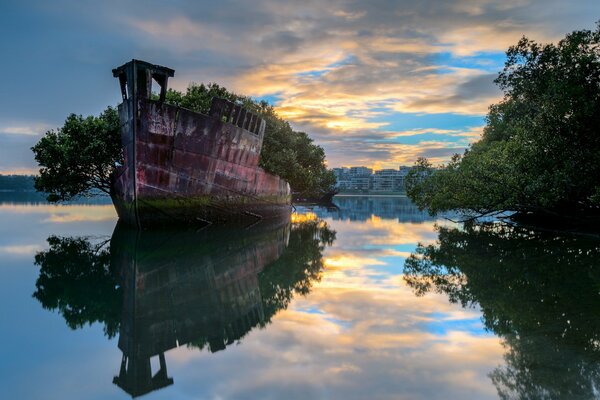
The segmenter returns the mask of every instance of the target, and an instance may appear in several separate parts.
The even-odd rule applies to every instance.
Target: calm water
[[[0,397],[10,399],[124,399],[143,394],[145,399],[400,399],[594,398],[600,395],[600,244],[597,239],[539,232],[500,225],[460,226],[444,219],[434,220],[403,198],[337,197],[338,209],[299,207],[291,222],[255,226],[244,230],[207,229],[195,232],[168,231],[138,233],[118,225],[111,204],[58,206],[25,204],[23,199],[0,200],[0,307],[1,329]]]

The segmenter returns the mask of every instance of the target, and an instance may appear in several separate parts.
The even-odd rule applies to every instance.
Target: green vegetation
[[[304,132],[294,131],[288,122],[278,116],[274,108],[265,101],[257,101],[249,97],[236,94],[214,83],[206,85],[192,83],[184,93],[169,89],[166,96],[166,102],[205,114],[209,111],[212,97],[217,97],[240,103],[248,109],[261,115],[266,120],[266,128],[262,152],[259,165],[268,172],[278,175],[289,182],[293,192],[303,197],[320,197],[334,190],[336,180],[333,172],[326,167],[324,150],[319,146],[314,144],[312,139]]]
[[[39,191],[48,193],[48,201],[65,201],[81,195],[86,196],[93,195],[99,191],[109,194],[111,185],[111,175],[115,168],[116,163],[122,162],[121,157],[120,123],[116,109],[109,107],[97,117],[91,116],[86,118],[72,114],[67,118],[62,128],[48,131],[32,149],[36,160],[41,167],[39,176],[35,177],[35,188]]]
[[[450,302],[481,309],[485,328],[502,338],[506,347],[505,364],[489,374],[502,399],[586,399],[595,397],[600,382],[600,321],[596,317],[600,310],[600,269],[600,243],[597,239],[579,235],[557,234],[497,223],[474,224],[468,222],[463,229],[439,227],[437,244],[419,245],[415,252],[406,260],[404,268],[405,280],[419,297],[431,291],[448,295]]]
[[[36,160],[40,166],[40,176],[35,178],[35,186],[38,191],[48,193],[48,201],[64,201],[80,196],[88,196],[101,192],[110,193],[111,175],[116,165],[122,162],[119,118],[116,109],[109,107],[97,117],[91,116],[86,118],[71,114],[60,129],[48,131],[32,149]],[[280,176],[289,182],[293,192],[304,197],[320,197],[332,191],[335,183],[333,172],[326,167],[324,150],[314,143],[306,133],[294,131],[288,122],[279,117],[272,106],[264,101],[258,102],[249,97],[238,95],[216,84],[212,83],[207,85],[191,84],[185,93],[169,90],[165,102],[207,114],[213,97],[219,97],[242,103],[247,108],[260,114],[267,122],[260,164],[266,171]]]
[[[490,107],[482,139],[474,144],[461,156],[455,155],[448,165],[436,169],[425,159],[419,159],[407,179],[407,194],[421,208],[428,208],[431,214],[453,209],[477,215],[514,211],[521,215],[587,216],[600,214],[600,22],[595,31],[575,31],[556,44],[541,45],[524,37],[507,51],[507,59],[503,70],[495,81],[504,92],[504,100]]]

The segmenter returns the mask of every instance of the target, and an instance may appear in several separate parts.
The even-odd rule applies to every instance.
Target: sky
[[[1,0],[0,13],[0,174],[33,173],[37,170],[30,148],[47,130],[60,127],[69,114],[98,115],[106,106],[119,104],[119,85],[110,70],[134,58],[169,67],[177,71],[169,86],[184,91],[190,82],[216,82],[238,93],[269,101],[295,129],[307,132],[325,150],[330,167],[365,165],[377,169],[410,165],[421,155],[439,164],[480,138],[488,106],[501,100],[502,94],[492,81],[503,67],[506,49],[524,35],[541,43],[555,42],[572,30],[593,29],[600,16],[600,3],[596,0],[426,0],[238,1],[63,1]]]

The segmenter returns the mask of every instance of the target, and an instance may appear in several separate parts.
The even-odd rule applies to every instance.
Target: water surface
[[[337,208],[299,207],[291,221],[263,224],[240,230],[218,229],[137,233],[118,224],[111,204],[58,206],[13,202],[0,203],[1,307],[3,348],[0,380],[3,398],[122,399],[143,395],[146,399],[366,399],[399,399],[591,398],[597,396],[600,378],[597,317],[600,306],[600,246],[597,239],[540,232],[496,225],[462,227],[445,219],[433,219],[402,197],[336,197]]]

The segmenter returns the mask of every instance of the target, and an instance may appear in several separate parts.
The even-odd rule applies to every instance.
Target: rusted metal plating
[[[235,104],[228,100],[220,98],[213,98],[208,116],[222,120],[223,122],[230,123],[244,129],[263,137],[266,126],[266,122],[259,116],[247,110],[240,105]]]

